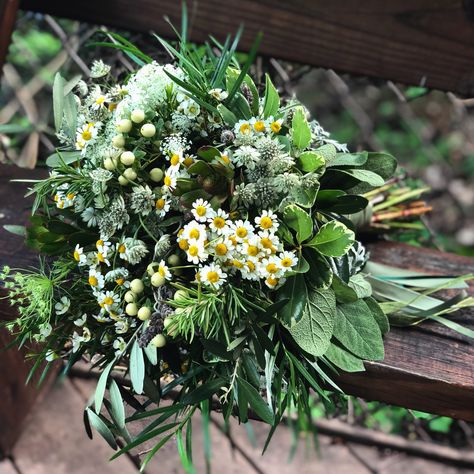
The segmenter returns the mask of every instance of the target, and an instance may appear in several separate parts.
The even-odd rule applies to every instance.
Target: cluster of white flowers
[[[214,211],[208,202],[201,199],[194,201],[192,212],[194,219],[183,227],[178,233],[178,245],[181,250],[185,251],[188,261],[198,266],[196,277],[197,281],[212,288],[217,289],[225,283],[229,275],[239,274],[245,280],[258,280],[263,279],[269,288],[274,288],[282,284],[285,280],[285,275],[297,265],[298,259],[294,251],[285,251],[276,233],[279,226],[277,215],[270,210],[265,210],[255,219],[254,226],[249,220],[238,220],[232,221],[227,213],[221,209]]]

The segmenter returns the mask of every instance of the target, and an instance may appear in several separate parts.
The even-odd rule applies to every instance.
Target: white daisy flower
[[[157,215],[161,218],[165,216],[169,211],[171,202],[168,197],[164,196],[161,196],[163,197],[158,198],[155,203],[155,207]]]
[[[89,285],[93,287],[93,289],[97,291],[102,289],[105,285],[105,281],[104,277],[100,271],[95,268],[90,268],[89,270],[89,274],[88,281]]]
[[[278,229],[279,225],[278,219],[277,215],[270,210],[263,210],[260,216],[255,218],[255,223],[263,230],[268,230],[274,232]]]
[[[262,260],[259,266],[259,270],[262,278],[266,278],[270,277],[279,278],[283,273],[283,269],[281,265],[281,260],[276,256],[273,255],[268,258]]]
[[[63,296],[55,305],[55,311],[57,315],[61,315],[66,313],[69,310],[71,302],[69,298],[65,296]]]
[[[87,261],[86,255],[84,253],[84,249],[78,244],[77,244],[74,251],[73,255],[75,260],[77,261],[79,266],[85,265]]]
[[[182,151],[178,151],[180,152],[175,152],[170,155],[168,159],[169,159],[170,165],[168,168],[168,172],[172,175],[176,174],[179,170],[181,165],[184,161],[185,159]]]
[[[210,95],[214,98],[219,101],[223,101],[224,100],[228,97],[228,93],[220,88],[215,88],[210,90],[209,91],[209,95]]]
[[[202,242],[207,239],[207,235],[206,226],[202,224],[195,221],[191,221],[183,227],[183,231],[180,236],[181,239],[191,240],[192,239],[202,241]]]
[[[108,291],[99,293],[98,298],[99,307],[100,306],[110,313],[117,311],[118,305],[121,301],[120,296],[112,291]]]
[[[117,321],[116,321],[114,327],[115,325],[115,332],[118,334],[122,334],[126,333],[129,329],[129,324],[127,320],[125,319],[121,319]]]
[[[214,253],[215,258],[226,260],[230,258],[232,252],[235,248],[233,242],[229,238],[223,237],[214,241],[211,246]]]
[[[285,251],[279,254],[280,264],[282,268],[286,271],[287,271],[296,266],[298,262],[298,259],[295,252],[291,251]]]
[[[158,265],[158,267],[157,271],[160,275],[161,276],[168,280],[170,280],[172,279],[172,275],[169,269],[164,260],[161,260]]]
[[[221,287],[225,282],[228,275],[222,271],[221,267],[213,263],[212,264],[202,267],[199,272],[200,280],[204,284],[213,288],[213,289],[217,289]]]
[[[172,191],[176,186],[177,178],[176,174],[174,174],[168,169],[163,179],[163,183],[164,183],[161,189],[162,189],[163,194],[170,194]]]
[[[257,118],[253,117],[250,121],[250,125],[251,125],[254,132],[258,134],[261,134],[265,132],[269,129],[269,125],[268,121],[260,118]]]
[[[206,222],[210,218],[214,217],[215,213],[211,206],[209,202],[201,198],[196,200],[192,205],[193,209],[192,208],[192,213],[195,219],[199,222]]]
[[[207,259],[208,255],[205,249],[203,241],[194,239],[189,239],[188,243],[188,247],[186,251],[188,261],[192,263],[197,264]]]
[[[210,230],[218,235],[224,234],[228,225],[227,221],[230,215],[223,210],[219,208],[214,216],[209,216],[208,221]]]
[[[237,242],[242,242],[252,236],[254,232],[254,228],[249,221],[238,220],[230,224],[230,229],[232,230],[232,234],[235,238]]]
[[[275,254],[280,247],[280,243],[278,237],[273,233],[267,230],[265,230],[258,233],[259,240],[259,244],[263,250],[267,254]]]

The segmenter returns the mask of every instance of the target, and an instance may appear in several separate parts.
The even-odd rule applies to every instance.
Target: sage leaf
[[[288,329],[291,335],[300,348],[306,352],[314,356],[320,356],[324,354],[329,346],[333,331],[335,316],[336,318],[336,300],[333,290],[316,290],[309,292],[306,304],[302,313],[301,319],[290,327]]]
[[[54,120],[56,132],[60,131],[62,124],[63,117],[64,99],[64,89],[66,82],[59,72],[54,76],[53,89],[53,110]]]
[[[334,328],[334,337],[346,348],[358,357],[369,360],[381,360],[384,356],[384,348],[382,336],[379,326],[367,304],[362,299],[352,303],[337,305],[337,316]]]
[[[362,299],[370,297],[372,294],[372,287],[370,284],[361,273],[359,273],[352,276],[349,280],[348,284],[356,293],[358,297]]]
[[[365,371],[363,360],[354,355],[338,345],[332,342],[328,349],[325,353],[324,356],[337,367],[347,372],[356,372]]]
[[[354,232],[341,222],[337,221],[330,221],[322,226],[314,237],[305,245],[314,248],[324,255],[334,257],[340,257],[347,253],[355,241],[355,236]]]

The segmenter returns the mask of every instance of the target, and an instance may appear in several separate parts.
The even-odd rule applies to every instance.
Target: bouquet
[[[35,198],[30,226],[25,230],[27,244],[43,255],[39,269],[16,271],[5,268],[2,276],[12,302],[18,306],[19,318],[6,324],[20,343],[41,342],[34,371],[46,361],[45,373],[58,357],[66,360],[66,370],[83,358],[101,371],[93,402],[86,408],[86,430],[96,429],[117,452],[114,458],[152,439],[154,446],[143,460],[143,467],[168,440],[175,438],[184,466],[191,471],[192,415],[200,412],[207,427],[211,409],[219,407],[226,422],[232,416],[245,423],[252,415],[272,426],[267,443],[284,415],[296,417],[295,430],[311,426],[311,392],[330,405],[327,389],[339,391],[332,378],[339,371],[362,371],[364,360],[381,360],[384,356],[383,336],[389,329],[389,315],[398,323],[412,323],[455,310],[472,302],[462,295],[446,304],[430,296],[430,308],[412,302],[428,297],[409,287],[418,276],[368,262],[369,255],[355,233],[354,217],[365,211],[371,197],[396,172],[396,161],[389,153],[350,152],[328,134],[297,99],[282,99],[267,74],[263,85],[257,85],[248,73],[256,54],[259,37],[242,65],[235,56],[238,38],[198,48],[187,42],[185,28],[176,45],[158,39],[174,60],[161,66],[119,35],[111,34],[109,46],[123,50],[138,65],[134,72],[118,79],[100,59],[93,64],[90,81],[67,81],[58,73],[53,86],[54,115],[59,147],[48,159],[49,177],[31,184]],[[425,288],[463,287],[463,279],[448,282],[422,275]],[[133,437],[128,426],[139,420],[146,425]],[[114,369],[122,370],[125,378],[112,377]]]

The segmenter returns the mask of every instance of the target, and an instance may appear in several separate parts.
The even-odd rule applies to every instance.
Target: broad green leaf
[[[368,153],[365,151],[358,153],[338,153],[336,157],[327,164],[328,167],[341,166],[360,166],[364,165],[367,161],[368,157]]]
[[[142,348],[139,347],[137,340],[135,340],[132,346],[130,357],[129,367],[131,380],[134,391],[138,394],[143,394],[143,388],[145,372],[145,366],[143,352]]]
[[[59,132],[61,128],[63,119],[64,97],[64,88],[66,83],[64,79],[58,71],[54,77],[53,88],[53,110],[54,120],[56,132]]]
[[[328,163],[335,159],[337,154],[337,150],[333,144],[327,143],[315,149],[314,152],[319,155],[323,157],[325,161],[325,163]]]
[[[89,408],[86,408],[88,419],[91,426],[102,436],[112,449],[117,450],[117,444],[114,437],[112,433],[103,420],[95,413]]]
[[[328,349],[325,353],[324,356],[337,367],[347,372],[356,372],[365,371],[363,360],[359,358],[351,353],[347,351],[335,343],[331,343]]]
[[[302,171],[307,172],[312,172],[321,168],[325,165],[325,160],[322,155],[315,151],[306,151],[299,156],[297,161],[299,166]]]
[[[337,305],[337,315],[334,327],[334,337],[345,347],[352,353],[361,358],[371,360],[381,360],[384,356],[384,347],[381,332],[377,322],[367,304],[362,299],[352,303]]]
[[[293,117],[292,124],[292,140],[296,147],[302,150],[309,146],[311,142],[311,130],[309,125],[306,119],[305,114],[303,108],[300,107],[295,110]]]
[[[237,120],[237,118],[235,114],[225,106],[222,104],[218,104],[217,108],[222,118],[224,123],[231,127],[232,127],[236,124]]]
[[[368,152],[368,159],[365,165],[364,164],[364,169],[369,170],[379,175],[385,180],[387,180],[392,177],[397,167],[397,162],[395,158],[391,155],[387,153],[383,152]]]
[[[387,333],[390,328],[389,321],[387,316],[382,309],[375,299],[371,297],[363,299],[371,311],[383,335]]]
[[[67,94],[64,99],[63,111],[64,115],[64,124],[63,128],[69,137],[74,141],[76,133],[77,125],[77,116],[78,118],[77,104],[75,98],[73,94]]]
[[[121,429],[125,428],[125,410],[121,394],[118,386],[116,382],[112,379],[109,389],[111,406],[113,418],[114,420]]]
[[[333,275],[332,288],[335,293],[337,302],[342,304],[354,302],[358,300],[359,298],[355,290],[343,281],[336,275]]]
[[[283,212],[283,219],[286,224],[291,228],[296,231],[297,241],[300,243],[308,239],[312,235],[313,229],[313,221],[311,217],[307,212],[296,205],[291,204],[286,206]]]
[[[336,302],[333,290],[316,290],[309,292],[306,304],[302,313],[301,319],[290,327],[288,329],[293,338],[300,348],[314,356],[319,356],[323,355],[329,346],[333,330],[334,322],[336,314]]]
[[[52,168],[61,166],[67,164],[73,163],[81,160],[82,156],[81,157],[81,152],[77,151],[58,151],[47,158],[46,162],[47,166],[52,167]]]
[[[340,169],[339,172],[344,173],[351,176],[360,181],[368,184],[375,187],[382,186],[385,184],[385,180],[379,175],[371,171],[363,169]]]
[[[278,111],[280,104],[280,98],[278,92],[274,86],[268,74],[266,74],[265,77],[266,86],[265,93],[263,109],[263,113],[265,118],[276,115]]]
[[[309,247],[303,248],[303,254],[310,267],[308,271],[305,275],[306,281],[309,287],[313,289],[329,288],[332,282],[333,276],[332,270],[326,258],[316,250]]]
[[[244,378],[238,377],[237,381],[239,390],[240,393],[244,393],[251,407],[258,416],[265,422],[272,425],[274,421],[274,416],[273,412],[261,396],[253,386],[248,383]]]
[[[259,112],[259,96],[257,88],[252,78],[247,74],[244,79],[244,83],[248,86],[251,92],[252,96],[251,106],[252,112],[254,116],[257,116]]]
[[[352,276],[351,277],[348,284],[356,293],[359,298],[369,298],[372,294],[372,288],[369,282],[364,278],[363,274],[359,273]]]
[[[279,317],[289,325],[292,321],[298,321],[302,315],[307,302],[308,293],[303,274],[297,274],[294,276],[289,278],[279,290],[277,294],[278,300],[288,300],[287,304],[279,310]]]
[[[354,232],[342,223],[338,221],[330,221],[322,226],[317,233],[306,245],[317,250],[324,255],[334,257],[339,257],[347,253],[352,246],[355,240],[355,236]]]
[[[102,405],[103,401],[108,379],[111,370],[115,362],[115,359],[107,365],[99,378],[95,392],[94,398],[95,404],[95,412],[99,415]]]
[[[198,156],[208,162],[212,162],[214,158],[220,156],[220,152],[217,148],[210,146],[203,146],[198,149],[197,154]]]

